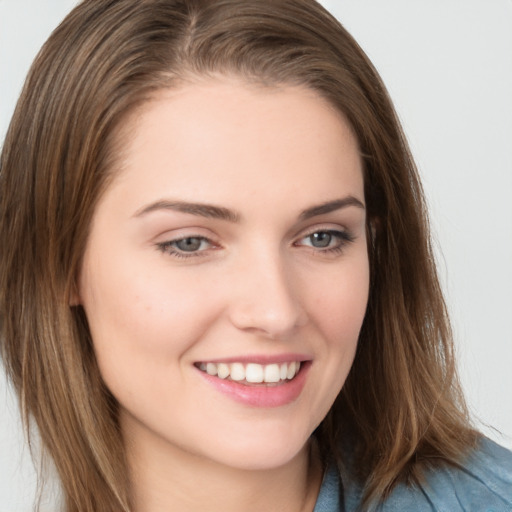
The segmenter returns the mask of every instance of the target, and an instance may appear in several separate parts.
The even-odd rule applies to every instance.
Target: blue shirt
[[[479,446],[461,465],[462,469],[444,466],[435,470],[427,471],[425,483],[419,486],[398,485],[386,500],[375,508],[376,512],[512,512],[512,452],[483,437]],[[340,502],[340,476],[335,468],[330,468],[325,474],[314,512],[361,512],[361,487],[345,475],[341,477],[343,488],[343,503]]]

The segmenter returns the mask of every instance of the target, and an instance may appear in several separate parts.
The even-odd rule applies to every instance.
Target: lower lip
[[[263,385],[245,385],[236,381],[221,379],[215,376],[212,376],[198,369],[202,377],[219,391],[235,401],[253,407],[270,408],[283,406],[292,403],[300,396],[305,384],[308,371],[311,365],[310,361],[301,363],[300,372],[291,380],[282,383],[267,386]]]

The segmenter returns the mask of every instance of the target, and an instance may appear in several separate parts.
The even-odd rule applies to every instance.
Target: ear
[[[373,244],[375,241],[376,236],[377,232],[377,227],[378,219],[374,219],[370,224],[370,231],[372,242]]]
[[[74,307],[81,305],[82,303],[80,295],[76,281],[74,281],[68,294],[68,302],[69,306]]]
[[[367,229],[367,235],[372,246],[374,245],[376,239],[377,233],[380,228],[380,220],[378,217],[374,217],[369,221]]]

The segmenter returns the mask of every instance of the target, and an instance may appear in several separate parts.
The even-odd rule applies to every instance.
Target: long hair
[[[368,58],[339,22],[313,0],[87,0],[76,7],[50,36],[31,68],[7,134],[0,159],[0,326],[2,356],[19,398],[26,426],[33,419],[59,474],[68,512],[130,511],[129,479],[119,424],[117,404],[101,380],[83,309],[70,306],[94,208],[112,175],[123,144],[123,128],[126,118],[162,88],[177,87],[196,77],[229,75],[266,86],[301,85],[318,92],[345,116],[357,136],[363,161],[370,270],[370,296],[353,367],[331,410],[315,432],[325,462],[344,464],[343,441],[349,438],[367,503],[384,498],[398,482],[418,482],[428,464],[455,463],[476,442],[456,375],[450,327],[434,263],[423,192],[412,157],[385,88]]]

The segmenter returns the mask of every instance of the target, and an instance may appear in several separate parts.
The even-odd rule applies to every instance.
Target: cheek
[[[325,275],[324,279],[316,282],[315,290],[311,289],[308,294],[311,298],[310,314],[314,323],[333,347],[343,349],[349,344],[355,347],[366,311],[369,291],[369,269],[367,257],[361,257],[360,260],[354,259],[354,264],[348,265],[343,269],[334,271],[331,275]]]
[[[215,301],[208,300],[211,296],[205,279],[192,279],[189,272],[162,272],[160,267],[132,260],[127,262],[120,256],[108,260],[116,264],[109,264],[107,260],[93,268],[85,266],[82,281],[82,303],[86,312],[100,370],[107,384],[124,379],[131,374],[149,372],[159,365],[176,366],[183,355],[196,342],[216,315]]]
[[[363,257],[359,260],[355,259],[352,264],[338,266],[331,272],[316,276],[317,280],[307,279],[310,286],[305,294],[310,300],[308,306],[312,340],[319,335],[322,341],[316,345],[315,358],[317,362],[312,368],[315,385],[305,390],[306,402],[312,404],[309,408],[313,429],[325,417],[345,383],[355,356],[360,331],[366,311],[369,287],[369,273],[367,259]]]

